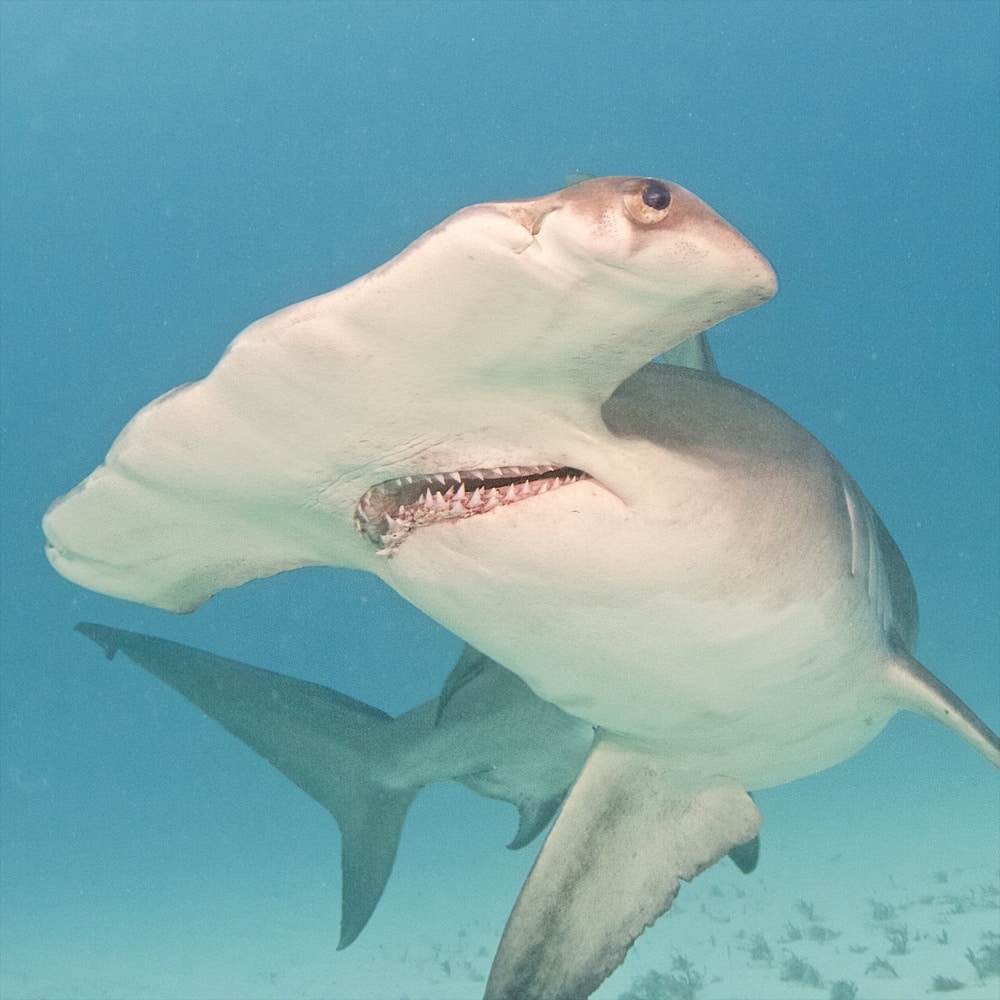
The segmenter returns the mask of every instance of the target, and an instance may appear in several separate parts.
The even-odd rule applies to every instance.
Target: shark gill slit
[[[354,515],[355,528],[379,547],[379,554],[391,557],[412,530],[431,524],[485,514],[500,507],[530,499],[564,486],[590,478],[586,472],[569,466],[525,465],[453,471],[446,473],[423,474],[394,478],[370,487],[357,502]]]

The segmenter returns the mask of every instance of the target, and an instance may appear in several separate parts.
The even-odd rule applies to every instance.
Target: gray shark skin
[[[592,726],[537,698],[519,678],[470,647],[466,647],[445,683],[441,696],[395,718],[330,689],[162,639],[91,623],[80,623],[76,629],[100,646],[110,660],[118,651],[189,700],[257,753],[330,812],[342,832],[342,914],[339,949],[350,945],[368,922],[389,877],[406,811],[419,789],[440,781],[456,780],[479,795],[512,803],[519,811],[518,829],[508,848],[517,850],[532,842],[552,819],[583,767],[595,738]],[[755,841],[734,851],[733,860],[745,873],[754,869],[760,845]]]
[[[347,286],[264,318],[239,335],[207,378],[167,393],[129,421],[98,470],[50,508],[43,522],[52,566],[82,586],[177,612],[192,611],[222,589],[306,564],[370,570],[422,610],[525,681],[538,697],[596,728],[594,747],[557,817],[507,923],[486,990],[487,1000],[566,1000],[587,996],[619,965],[635,938],[669,907],[681,883],[757,836],[761,820],[749,794],[832,766],[860,750],[902,709],[920,712],[945,724],[998,767],[1000,740],[915,658],[918,605],[905,560],[857,485],[821,444],[770,402],[714,373],[646,362],[776,292],[772,267],[746,239],[682,187],[649,178],[602,178],[538,199],[474,206],[452,216],[389,263]]]
[[[421,787],[455,779],[478,794],[512,803],[519,810],[519,828],[509,847],[517,849],[531,842],[549,822],[584,765],[594,738],[593,727],[538,699],[520,679],[467,646],[448,679],[449,696],[416,707],[397,718],[326,688],[166,640],[83,622],[76,629],[99,645],[110,659],[119,651],[189,700],[239,738],[330,812],[342,833],[342,915],[339,949],[353,942],[368,921],[389,878],[406,812]]]

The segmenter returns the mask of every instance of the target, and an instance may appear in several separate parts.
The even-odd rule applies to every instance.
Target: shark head
[[[373,569],[379,549],[392,548],[413,525],[430,523],[458,503],[466,516],[593,474],[586,468],[565,470],[579,442],[607,439],[600,407],[620,382],[652,357],[775,294],[772,267],[746,239],[692,194],[660,180],[615,177],[588,181],[541,198],[476,205],[457,212],[385,265],[338,290],[281,310],[242,331],[207,377],[169,392],[140,411],[121,433],[100,468],[49,509],[44,521],[48,556],[59,573],[90,589],[178,612],[191,611],[221,589],[299,566],[323,564]],[[395,523],[399,507],[412,508],[401,526]],[[467,482],[462,498],[442,494]]]

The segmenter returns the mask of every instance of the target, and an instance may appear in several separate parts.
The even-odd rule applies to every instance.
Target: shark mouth
[[[391,556],[412,530],[430,524],[484,514],[498,508],[523,501],[590,477],[583,471],[566,466],[538,465],[534,466],[513,466],[401,477],[372,486],[362,496],[355,507],[354,524],[358,531],[379,546],[379,555]]]

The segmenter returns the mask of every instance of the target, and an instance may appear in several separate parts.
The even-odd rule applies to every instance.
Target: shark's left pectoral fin
[[[746,790],[720,780],[695,781],[662,758],[602,740],[597,743],[547,839],[520,894],[504,932],[486,990],[486,1000],[579,1000],[590,995],[623,960],[634,940],[671,906],[682,880],[689,881],[738,846],[754,841],[762,819]]]

